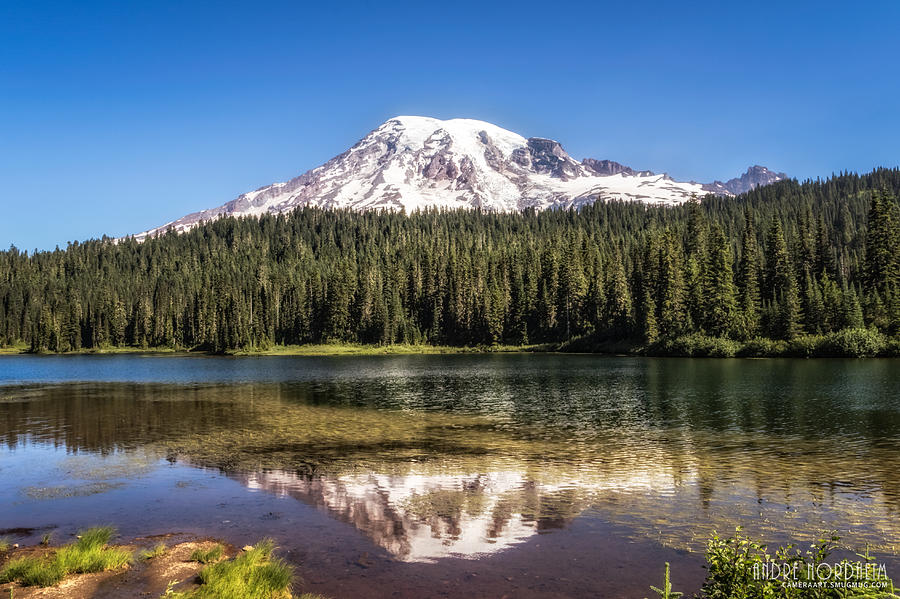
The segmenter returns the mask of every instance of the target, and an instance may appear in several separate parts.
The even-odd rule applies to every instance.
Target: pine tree
[[[649,290],[645,288],[642,293],[638,309],[641,339],[647,344],[653,344],[658,340],[659,334],[657,326],[656,313],[656,304]]]
[[[887,196],[885,192],[875,191],[872,196],[868,217],[865,254],[866,258],[865,267],[866,282],[868,290],[883,293],[889,289],[896,289],[900,283],[900,236],[896,219],[896,205],[892,197]]]
[[[656,259],[658,272],[657,289],[657,305],[659,330],[661,335],[667,337],[674,337],[682,333],[686,327],[685,291],[683,277],[683,253],[681,244],[672,229],[667,228],[664,233],[659,247]]]
[[[817,222],[816,231],[815,253],[816,257],[815,275],[820,279],[825,275],[833,278],[836,273],[836,264],[833,250],[823,216],[819,215]]]
[[[750,339],[759,333],[761,307],[759,286],[760,282],[759,251],[752,214],[746,209],[744,215],[744,230],[742,235],[741,254],[738,270],[739,317],[736,332],[741,339]]]
[[[784,293],[793,277],[791,271],[790,261],[780,219],[773,217],[766,240],[765,273],[765,285],[763,289],[763,299],[773,300]]]
[[[789,277],[785,287],[779,291],[776,301],[776,318],[772,331],[772,337],[790,340],[800,334],[802,315],[799,294],[796,283],[793,277]]]
[[[573,238],[568,245],[565,260],[560,264],[559,285],[559,313],[564,323],[565,339],[571,339],[573,333],[578,334],[584,330],[585,326],[582,315],[587,288],[581,254],[581,247],[577,240]]]
[[[714,336],[728,336],[733,328],[737,311],[736,293],[734,285],[730,247],[724,234],[719,228],[715,228],[711,234],[709,243],[704,271],[703,287],[704,307],[704,318],[703,323],[705,331]]]
[[[632,304],[631,297],[621,258],[617,255],[613,261],[606,280],[605,286],[606,305],[605,303],[604,318],[608,331],[614,335],[623,336],[628,333]]]
[[[689,212],[686,245],[685,283],[687,291],[686,296],[686,305],[691,327],[698,327],[703,318],[703,308],[704,300],[702,296],[703,276],[703,262],[705,253],[708,224],[702,212],[699,201],[690,201],[688,208]]]

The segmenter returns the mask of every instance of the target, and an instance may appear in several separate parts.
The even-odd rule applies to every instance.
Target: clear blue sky
[[[339,153],[389,117],[399,114],[478,118],[524,134],[559,139],[572,156],[606,158],[699,181],[730,178],[757,162],[801,179],[900,164],[900,2],[885,0],[856,5],[835,2],[659,3],[595,2],[339,2],[335,8],[324,2],[45,2],[41,0],[5,0],[0,6],[0,247],[51,248],[68,240],[138,232],[199,209],[216,206],[256,187],[295,176]]]

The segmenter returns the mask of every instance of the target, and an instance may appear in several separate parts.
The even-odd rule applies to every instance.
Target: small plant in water
[[[203,564],[208,564],[219,560],[223,555],[224,546],[218,544],[208,550],[198,549],[192,552],[189,559]]]
[[[48,532],[43,535],[40,542],[40,545],[44,546],[48,546],[51,544],[52,536],[52,532]]]
[[[0,553],[5,553],[10,549],[11,545],[10,539],[7,537],[0,537]]]
[[[662,599],[677,599],[683,595],[683,593],[673,591],[670,579],[670,565],[667,561],[665,564],[665,569],[663,587],[659,588],[651,585],[651,589]]]

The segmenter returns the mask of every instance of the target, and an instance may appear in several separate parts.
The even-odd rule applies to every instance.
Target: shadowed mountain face
[[[581,162],[585,167],[598,176],[609,176],[621,174],[636,176],[651,176],[655,173],[646,170],[642,171],[636,171],[630,167],[626,166],[614,161],[608,160],[597,160],[590,158],[586,158]]]
[[[403,116],[388,120],[344,153],[294,179],[257,189],[221,206],[188,215],[135,237],[139,239],[171,229],[184,232],[202,221],[225,216],[243,216],[285,212],[303,206],[357,210],[401,210],[477,208],[503,212],[576,206],[600,200],[622,200],[675,205],[708,193],[731,195],[774,180],[764,167],[754,167],[739,179],[703,185],[692,182],[679,182],[648,170],[638,171],[613,161],[588,159],[579,162],[568,155],[558,141],[534,137],[528,139],[489,123],[467,119],[440,120],[426,117]]]

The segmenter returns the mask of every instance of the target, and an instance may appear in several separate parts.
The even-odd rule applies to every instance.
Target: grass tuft
[[[4,553],[8,551],[11,546],[11,540],[7,537],[0,537],[0,553]]]
[[[222,545],[218,544],[208,550],[198,549],[192,552],[189,559],[203,564],[209,564],[218,561],[223,555],[224,549]]]
[[[43,587],[55,585],[63,579],[66,573],[56,561],[48,561],[32,556],[27,556],[12,560],[6,565],[0,575],[0,583],[18,582],[25,586],[39,586]]]
[[[287,599],[291,597],[292,567],[280,559],[272,556],[274,541],[264,540],[251,549],[230,560],[220,562],[202,569],[199,576],[202,585],[190,591],[176,592],[169,589],[163,597],[167,599],[211,599],[225,597],[233,599]],[[313,595],[303,595],[300,599],[318,599]]]
[[[49,556],[27,556],[10,561],[0,572],[0,583],[16,581],[26,586],[51,586],[56,584],[69,574],[98,572],[122,568],[131,562],[132,557],[130,552],[119,548],[110,548],[106,546],[116,531],[110,527],[96,527],[81,532],[76,542],[62,547]]]
[[[152,548],[143,550],[139,552],[138,557],[143,560],[148,560],[165,555],[167,551],[167,547],[164,543],[160,542]]]
[[[108,526],[102,526],[100,527],[94,527],[80,532],[76,544],[79,548],[88,549],[105,546],[111,540],[115,533],[115,528]]]

